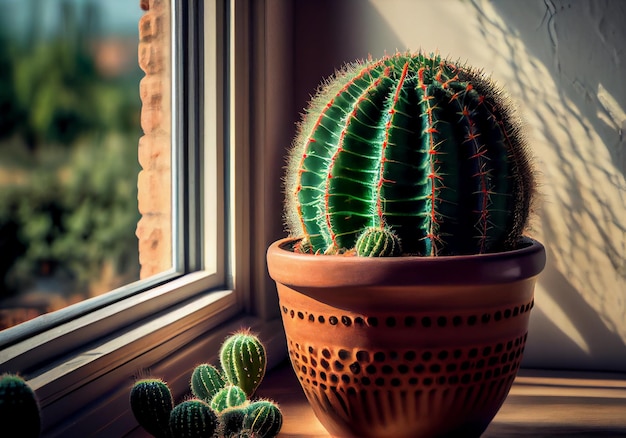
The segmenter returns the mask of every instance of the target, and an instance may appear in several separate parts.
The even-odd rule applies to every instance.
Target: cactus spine
[[[501,92],[478,71],[434,56],[399,54],[347,66],[314,97],[303,120],[290,157],[286,181],[287,188],[286,220],[292,236],[304,236],[303,248],[309,248],[312,253],[336,253],[352,250],[364,231],[390,229],[397,238],[404,254],[428,256],[486,253],[515,247],[526,225],[534,186],[530,158],[519,132],[519,125]],[[395,251],[371,251],[376,245],[368,244],[362,255],[395,255]]]
[[[218,426],[217,416],[207,403],[198,399],[193,399],[182,402],[172,410],[169,421],[169,426],[171,430],[172,434],[175,438],[203,438],[213,436]]]
[[[215,366],[208,364],[201,364],[194,369],[190,382],[192,391],[195,397],[203,400],[209,404],[213,398],[221,389],[225,387],[226,381]]]
[[[172,436],[169,429],[170,414],[174,406],[172,395],[170,390],[166,383],[159,379],[144,379],[136,382],[131,390],[130,397],[130,401],[131,409],[138,423],[149,433],[158,438],[168,438]]]
[[[240,331],[227,338],[220,349],[220,361],[225,375],[228,381],[244,390],[248,397],[252,396],[264,377],[266,366],[266,357],[265,348],[258,338],[248,331]]]
[[[0,377],[0,417],[1,431],[4,436],[31,438],[35,438],[39,436],[41,429],[41,419],[39,406],[37,398],[33,390],[21,377],[11,374],[5,374]]]

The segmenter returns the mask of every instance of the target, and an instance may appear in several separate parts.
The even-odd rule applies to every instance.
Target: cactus
[[[356,253],[360,256],[377,256],[381,257],[388,256],[399,256],[402,250],[400,242],[394,231],[387,227],[377,228],[379,227],[371,227],[364,230],[356,241],[355,248]]]
[[[212,409],[219,413],[220,412],[228,408],[240,406],[246,403],[247,397],[243,389],[235,385],[228,385],[220,390],[212,399],[210,403]]]
[[[248,397],[252,396],[264,377],[266,366],[266,357],[265,348],[258,338],[245,329],[228,337],[224,342],[220,350],[220,361],[225,375],[228,381],[244,390]]]
[[[0,414],[1,434],[5,436],[30,438],[34,438],[39,436],[41,429],[41,418],[38,400],[33,390],[21,377],[11,374],[5,374],[0,377]]]
[[[435,56],[398,54],[347,66],[325,85],[313,99],[301,123],[288,161],[285,218],[291,235],[304,238],[298,247],[314,253],[334,254],[353,250],[358,240],[365,244],[353,251],[361,255],[396,255],[396,251],[389,251],[389,243],[402,247],[402,254],[424,256],[474,254],[506,250],[517,246],[527,222],[535,184],[528,151],[520,134],[519,123],[501,91],[479,71]],[[384,245],[375,244],[381,238]],[[392,236],[383,230],[392,230]]]
[[[258,338],[251,334],[249,330],[242,330],[227,337],[220,350],[221,372],[213,365],[205,364],[198,365],[191,374],[190,385],[194,398],[174,406],[172,395],[166,383],[158,379],[144,379],[136,382],[131,390],[130,401],[133,414],[140,425],[151,434],[158,438],[201,437],[240,438],[258,438],[275,436],[282,423],[282,415],[276,413],[277,406],[267,399],[251,403],[248,398],[254,393],[265,374],[266,362],[265,348]]]
[[[174,406],[173,398],[170,390],[166,383],[159,379],[144,379],[136,382],[131,389],[130,398],[131,409],[138,423],[149,433],[158,438],[167,438],[171,437],[169,426],[171,412]]]
[[[260,400],[252,403],[246,408],[246,415],[243,422],[243,429],[251,432],[256,436],[264,438],[271,438],[277,436],[282,426],[283,416],[278,406],[273,402],[269,400]]]
[[[194,396],[209,403],[218,392],[225,387],[226,381],[215,366],[208,364],[201,364],[195,368],[192,374],[190,385]]]
[[[169,421],[169,426],[174,438],[198,438],[211,437],[216,432],[218,425],[217,416],[207,403],[199,399],[192,399],[183,402],[178,405],[172,410]]]
[[[218,436],[227,438],[234,437],[240,438],[243,426],[243,422],[246,415],[246,407],[234,407],[232,408],[228,408],[220,412],[218,417],[220,425],[218,431]]]

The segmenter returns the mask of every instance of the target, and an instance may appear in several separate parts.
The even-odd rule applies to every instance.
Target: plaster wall
[[[530,234],[545,243],[548,254],[548,264],[539,282],[523,366],[626,371],[626,132],[626,26],[626,2],[618,0],[500,0],[444,0],[435,2],[420,0],[319,0],[295,2],[294,40],[295,58],[295,105],[302,109],[322,77],[327,76],[346,61],[405,50],[432,52],[482,68],[507,90],[525,120],[528,139],[537,160],[541,194]]]

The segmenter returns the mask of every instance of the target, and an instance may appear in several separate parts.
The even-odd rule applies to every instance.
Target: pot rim
[[[317,255],[297,253],[284,248],[300,238],[287,237],[276,241],[270,245],[267,251],[268,272],[276,282],[307,287],[356,287],[380,284],[403,286],[408,285],[428,285],[495,284],[512,282],[535,277],[544,269],[546,261],[545,247],[539,241],[524,236],[524,246],[518,249],[502,252],[471,255],[443,256],[362,257],[338,255]]]

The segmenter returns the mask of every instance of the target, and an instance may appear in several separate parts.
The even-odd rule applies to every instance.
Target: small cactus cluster
[[[140,425],[148,432],[157,438],[208,437],[231,438],[271,438],[277,435],[282,425],[282,413],[274,401],[263,399],[252,401],[251,398],[264,377],[266,366],[265,348],[258,338],[247,331],[241,331],[228,337],[223,343],[219,353],[222,371],[210,364],[201,364],[194,369],[190,381],[192,397],[175,406],[171,392],[166,383],[159,379],[143,379],[136,382],[131,390],[130,401],[133,414]]]
[[[10,437],[36,438],[40,435],[41,427],[41,417],[39,405],[37,398],[33,390],[20,376],[12,374],[5,374],[0,377],[0,424],[2,425],[0,429],[0,435]]]
[[[285,219],[291,236],[303,238],[293,250],[316,254],[355,253],[362,256],[396,256],[401,255],[438,256],[485,253],[508,250],[517,246],[527,223],[535,184],[530,157],[520,130],[520,124],[502,92],[478,70],[432,55],[398,53],[394,55],[348,65],[322,86],[304,115],[288,161],[285,183],[286,194]]]

